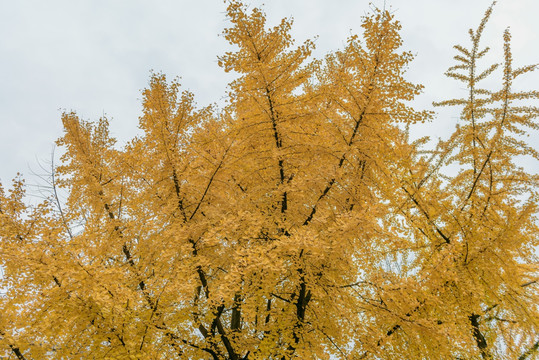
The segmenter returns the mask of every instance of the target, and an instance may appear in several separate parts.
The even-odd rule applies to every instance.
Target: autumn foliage
[[[231,26],[223,34],[236,49],[218,59],[222,69],[239,74],[229,87],[226,107],[197,107],[193,95],[159,73],[152,76],[143,96],[143,111],[139,124],[142,134],[120,149],[109,134],[107,118],[89,123],[68,112],[62,118],[66,134],[56,143],[64,149],[60,165],[51,170],[51,197],[35,207],[25,204],[23,180],[16,179],[8,191],[0,192],[0,261],[3,272],[0,323],[0,344],[4,357],[23,359],[397,359],[537,359],[539,332],[537,178],[517,165],[517,157],[539,155],[522,140],[528,129],[536,129],[538,91],[515,91],[513,81],[536,66],[513,67],[508,30],[504,36],[504,56],[500,64],[482,69],[477,62],[488,52],[479,43],[492,8],[487,11],[478,29],[470,31],[471,46],[455,46],[457,64],[446,72],[468,90],[465,98],[443,101],[438,105],[459,106],[463,112],[453,134],[433,146],[425,138],[410,142],[408,134],[415,123],[428,121],[433,114],[408,106],[423,89],[403,77],[412,55],[401,51],[400,25],[388,11],[378,10],[362,19],[363,36],[351,36],[344,47],[321,60],[311,59],[312,41],[295,46],[289,32],[292,22],[286,19],[274,27],[266,27],[264,12],[230,0],[227,11]],[[484,89],[482,79],[501,77],[497,89]],[[69,195],[65,201],[58,195],[62,190]]]

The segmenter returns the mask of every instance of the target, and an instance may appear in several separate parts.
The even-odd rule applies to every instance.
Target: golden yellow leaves
[[[48,201],[34,209],[25,205],[23,183],[17,180],[10,194],[0,193],[0,245],[7,297],[1,299],[5,312],[0,324],[3,346],[19,358],[171,359],[404,358],[448,358],[505,353],[517,358],[537,335],[536,247],[537,179],[514,165],[514,156],[537,153],[517,137],[521,126],[535,128],[536,110],[514,102],[537,98],[537,92],[513,92],[512,79],[536,68],[530,65],[513,71],[508,32],[505,36],[505,63],[502,90],[490,91],[478,88],[478,83],[495,73],[496,65],[478,72],[475,61],[486,53],[478,44],[491,9],[472,36],[472,49],[456,46],[458,63],[447,75],[465,82],[469,98],[444,101],[440,104],[463,106],[464,125],[434,150],[425,150],[426,138],[409,143],[410,125],[427,119],[432,115],[407,105],[423,88],[403,78],[412,54],[400,51],[399,23],[385,10],[363,18],[364,37],[351,36],[345,47],[321,60],[311,60],[312,41],[293,49],[289,19],[269,29],[262,9],[249,10],[239,1],[229,1],[227,13],[232,24],[223,34],[236,49],[218,60],[225,71],[237,71],[240,77],[231,84],[225,109],[197,108],[192,94],[161,74],[153,75],[143,95],[142,134],[122,149],[116,149],[105,118],[93,123],[80,120],[74,113],[63,114],[65,134],[57,143],[66,149],[56,182],[70,193],[66,204],[56,201],[56,210]],[[445,165],[457,164],[457,174],[444,174]]]

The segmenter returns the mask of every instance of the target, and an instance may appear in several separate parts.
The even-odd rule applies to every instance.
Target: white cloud
[[[105,113],[112,117],[111,130],[122,142],[136,134],[140,105],[140,90],[146,85],[150,69],[164,72],[168,77],[181,76],[183,85],[195,93],[198,103],[202,105],[220,100],[231,77],[218,69],[216,57],[227,49],[226,41],[218,35],[227,24],[224,15],[225,4],[220,0],[188,1],[161,0],[155,1],[54,0],[44,1],[3,1],[0,6],[0,148],[1,157],[0,180],[6,185],[18,170],[28,174],[28,164],[35,168],[36,158],[48,159],[53,142],[61,134],[60,109],[75,110],[84,118],[96,118]],[[452,45],[467,41],[467,29],[477,26],[490,0],[467,1],[393,0],[388,2],[402,23],[405,47],[418,55],[408,74],[412,80],[426,84],[427,94],[417,103],[427,107],[433,100],[456,95],[449,92],[459,91],[458,85],[444,78],[442,74],[450,64],[453,54]],[[282,16],[293,16],[295,20],[293,34],[299,42],[318,34],[316,57],[343,45],[347,36],[354,32],[360,32],[360,17],[369,11],[368,2],[353,0],[328,1],[300,0],[273,0],[265,5],[269,24],[276,23]],[[501,49],[501,33],[509,24],[514,34],[514,54],[518,64],[539,62],[539,51],[536,46],[539,27],[534,17],[539,11],[539,4],[532,0],[502,1],[497,5],[484,41],[495,48]],[[535,74],[526,86],[539,83]],[[252,6],[260,5],[263,1],[252,1]],[[381,7],[384,1],[379,0],[374,3]]]

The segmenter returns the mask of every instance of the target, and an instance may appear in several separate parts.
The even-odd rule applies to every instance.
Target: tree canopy
[[[192,94],[160,73],[152,75],[143,96],[143,112],[138,123],[142,133],[120,149],[109,134],[107,118],[87,122],[71,112],[62,114],[65,133],[56,143],[64,149],[60,165],[51,167],[51,197],[32,207],[25,202],[24,180],[17,178],[8,190],[0,190],[0,263],[3,271],[0,324],[0,346],[4,356],[20,359],[415,359],[536,359],[539,346],[538,242],[538,176],[518,166],[518,158],[527,155],[539,160],[539,154],[522,139],[531,130],[537,130],[537,90],[515,90],[514,81],[537,66],[513,67],[510,31],[504,32],[502,62],[482,68],[480,60],[488,51],[479,42],[493,7],[489,8],[477,29],[470,30],[470,46],[455,45],[456,63],[446,74],[467,89],[466,97],[441,101],[438,106],[459,106],[463,111],[452,135],[431,147],[427,138],[409,140],[412,125],[430,120],[432,113],[411,108],[410,103],[423,89],[404,78],[413,54],[401,50],[400,24],[389,11],[377,9],[362,19],[363,34],[349,36],[343,49],[332,52],[322,60],[310,57],[315,44],[308,40],[296,47],[290,33],[291,19],[268,28],[263,10],[230,0],[226,11],[231,25],[222,34],[236,48],[218,59],[223,70],[239,74],[229,87],[226,106],[198,107]],[[497,88],[485,89],[483,80],[502,74]],[[61,200],[60,190],[69,195]]]

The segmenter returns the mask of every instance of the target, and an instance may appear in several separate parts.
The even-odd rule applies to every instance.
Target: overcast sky
[[[6,186],[19,170],[30,179],[30,169],[38,169],[38,160],[49,160],[54,141],[62,134],[60,116],[63,110],[74,110],[84,119],[97,119],[105,113],[111,120],[111,133],[123,143],[138,133],[137,125],[140,112],[140,92],[147,84],[151,69],[165,73],[170,79],[179,75],[183,87],[193,91],[200,106],[221,101],[232,75],[223,72],[217,65],[217,57],[229,49],[227,43],[219,34],[227,24],[224,12],[226,6],[222,0],[31,0],[0,0],[0,181]],[[409,79],[425,85],[425,91],[416,104],[429,109],[433,101],[462,95],[462,87],[442,75],[452,64],[453,44],[468,45],[467,30],[477,26],[491,0],[386,0],[386,8],[390,7],[403,26],[404,48],[418,55],[409,70]],[[285,16],[294,18],[293,36],[299,42],[318,35],[316,58],[343,46],[346,36],[360,32],[360,17],[369,11],[369,1],[362,0],[267,0],[264,8],[271,26]],[[499,0],[484,37],[484,42],[494,49],[493,55],[501,54],[503,30],[509,25],[513,34],[513,53],[517,66],[539,62],[539,0]],[[442,112],[436,122],[417,131],[443,137],[455,123],[454,113]],[[523,86],[539,88],[539,75],[534,73]],[[384,0],[374,0],[374,4],[383,8]],[[263,1],[250,1],[251,6],[259,6]]]

